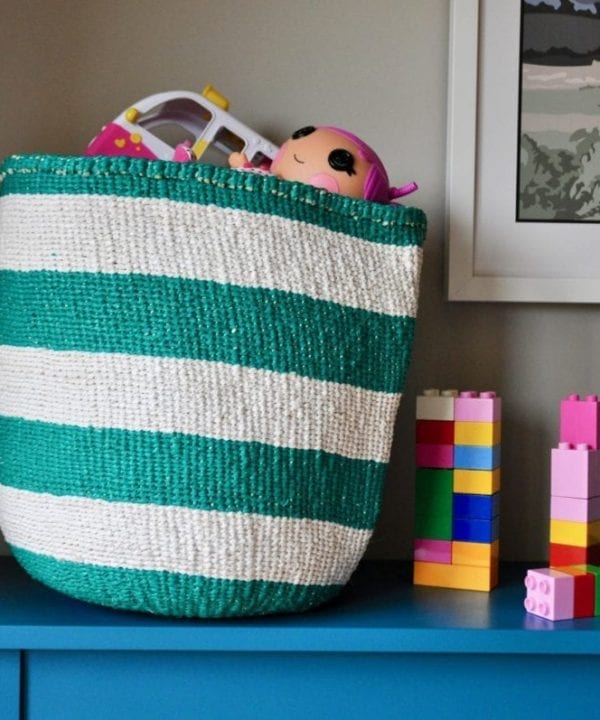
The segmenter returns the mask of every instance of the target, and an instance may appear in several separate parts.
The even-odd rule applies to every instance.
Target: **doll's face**
[[[281,148],[271,166],[271,171],[274,175],[287,180],[303,182],[336,193],[362,199],[365,183],[371,164],[359,155],[359,150],[351,140],[329,129],[306,127],[296,132]]]

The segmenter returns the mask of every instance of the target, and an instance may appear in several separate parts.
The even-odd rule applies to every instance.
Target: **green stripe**
[[[240,287],[212,282],[158,276],[79,273],[1,271],[0,276],[0,344],[93,352],[108,352],[208,360],[282,372],[296,373],[311,378],[349,384],[373,390],[397,393],[404,387],[414,332],[415,319],[384,315],[278,290]]]
[[[378,515],[386,465],[375,461],[355,460],[320,451],[280,448],[253,442],[241,442],[178,434],[87,428],[52,424],[15,418],[0,417],[0,483],[24,490],[115,501],[181,506],[197,509],[249,513],[292,518],[307,518],[332,522],[359,529],[372,529]]]
[[[120,157],[69,157],[45,155],[9,157],[0,167],[0,177],[5,176],[0,189],[0,194],[87,194],[158,198],[212,205],[274,215],[306,222],[378,243],[401,245],[422,245],[427,223],[421,209],[396,205],[386,205],[349,198],[303,184],[280,180],[272,176],[241,172],[201,163],[179,163]]]
[[[30,575],[55,589],[81,600],[121,609],[184,617],[230,617],[285,612],[299,612],[328,601],[340,591],[341,586],[307,586],[265,581],[225,580],[158,571],[124,569],[76,563],[57,559],[11,546],[14,556]]]

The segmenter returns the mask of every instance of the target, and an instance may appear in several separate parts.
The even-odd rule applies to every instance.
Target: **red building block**
[[[594,576],[595,580],[595,596],[596,600],[595,607],[595,615],[600,617],[600,567],[593,565],[584,565],[580,566],[575,566]]]
[[[549,556],[549,563],[551,567],[555,567],[584,564],[587,565],[600,565],[600,545],[595,545],[588,547],[579,547],[554,543],[550,543]]]
[[[416,443],[451,445],[454,444],[454,421],[430,420],[416,420]]]
[[[586,443],[593,449],[600,449],[600,402],[597,395],[589,395],[584,399],[580,399],[579,395],[573,394],[561,401],[560,412],[560,442],[567,442],[575,444]]]
[[[557,570],[574,576],[574,599],[573,618],[593,617],[595,614],[595,586],[596,582],[595,575],[587,572],[580,567],[572,566],[554,568]]]

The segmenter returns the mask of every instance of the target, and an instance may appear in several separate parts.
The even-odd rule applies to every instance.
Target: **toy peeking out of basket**
[[[106,125],[90,143],[85,154],[92,155],[124,156],[185,162],[203,159],[213,161],[217,164],[226,164],[227,156],[234,152],[243,152],[254,165],[271,162],[279,148],[228,113],[230,101],[209,84],[200,94],[187,91],[174,91],[156,94],[140,100],[117,116],[113,121]]]
[[[319,127],[307,126],[298,130],[284,143],[270,165],[269,172],[285,180],[298,181],[336,193],[356,198],[382,203],[387,203],[416,191],[419,187],[413,182],[400,187],[391,187],[384,165],[372,148],[354,134],[340,128],[325,126]],[[229,166],[240,169],[252,168],[253,164],[245,154],[237,152],[229,157]]]
[[[231,168],[273,174],[285,180],[302,182],[334,193],[381,203],[389,203],[418,189],[416,183],[412,182],[400,187],[391,187],[385,167],[376,153],[364,141],[346,130],[329,126],[306,126],[296,132],[279,148],[228,113],[229,100],[208,84],[201,95],[183,90],[156,94],[139,101],[121,113],[90,142],[85,155],[125,156],[188,162],[199,160],[223,164],[227,159]]]

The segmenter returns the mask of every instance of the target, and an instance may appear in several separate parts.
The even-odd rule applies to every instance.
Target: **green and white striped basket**
[[[395,420],[413,341],[425,216],[418,209],[357,201],[301,184],[205,165],[104,157],[23,156],[6,159],[0,171],[0,526],[16,558],[33,577],[71,596],[108,606],[176,616],[234,616],[303,610],[328,600],[346,583],[363,554],[378,515]]]

